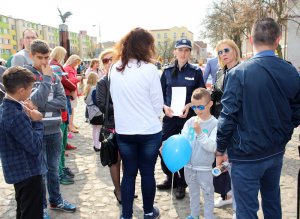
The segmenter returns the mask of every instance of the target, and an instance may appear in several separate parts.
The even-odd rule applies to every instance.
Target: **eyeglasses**
[[[192,108],[195,112],[198,108],[198,110],[202,111],[206,108],[204,107],[211,101],[208,101],[205,105],[201,105],[195,106],[196,105],[191,106],[191,110]]]
[[[228,48],[226,48],[223,50],[218,51],[218,55],[220,56],[224,53],[229,53],[230,51],[230,49]]]
[[[103,64],[106,64],[110,61],[112,61],[112,58],[105,58],[103,59],[102,60]]]

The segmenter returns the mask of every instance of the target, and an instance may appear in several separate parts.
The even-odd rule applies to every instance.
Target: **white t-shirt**
[[[126,134],[130,135],[141,134],[154,134],[160,132],[162,129],[162,125],[159,118],[162,112],[163,104],[163,97],[159,74],[158,71],[154,64],[142,62],[137,65],[137,60],[131,59],[123,72],[117,72],[116,67],[121,65],[121,60],[112,66],[110,77],[111,82],[110,87],[111,95],[114,107],[115,129],[118,134]]]

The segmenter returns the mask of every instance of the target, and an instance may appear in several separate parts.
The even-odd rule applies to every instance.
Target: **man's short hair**
[[[275,44],[277,38],[281,35],[281,29],[279,25],[271,18],[264,18],[256,20],[252,28],[251,34],[253,39],[253,43],[257,45],[274,45],[274,42]]]
[[[27,28],[23,31],[22,35],[24,39],[25,35],[25,33],[26,31],[33,32],[35,33],[37,38],[39,37],[37,36],[39,36],[37,31],[31,28]]]
[[[14,94],[18,89],[23,88],[27,89],[35,81],[34,74],[30,71],[29,70],[19,66],[15,66],[7,69],[3,74],[3,84],[5,88],[5,90],[9,93]]]
[[[192,94],[192,99],[198,100],[202,100],[200,99],[204,98],[208,101],[212,100],[211,99],[211,95],[209,91],[207,89],[203,88],[198,88],[194,90]]]
[[[31,54],[34,55],[37,53],[45,54],[50,53],[51,50],[47,42],[43,40],[39,39],[36,39],[32,41],[30,48]]]

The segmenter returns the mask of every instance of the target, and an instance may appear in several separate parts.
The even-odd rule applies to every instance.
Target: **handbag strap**
[[[106,93],[106,103],[105,107],[104,122],[104,126],[107,126],[108,120],[108,111],[109,107],[110,91],[110,73],[113,66],[112,64],[107,74],[108,81]]]

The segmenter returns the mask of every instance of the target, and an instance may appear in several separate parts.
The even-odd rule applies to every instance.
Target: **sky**
[[[73,14],[68,18],[66,23],[69,27],[69,31],[78,32],[81,30],[86,30],[90,36],[97,36],[102,42],[107,41],[117,41],[134,27],[141,27],[149,30],[154,29],[159,29],[170,28],[176,26],[184,26],[194,33],[194,40],[204,40],[198,37],[202,21],[206,14],[212,0],[153,0],[149,1],[141,0],[86,0],[82,1],[68,0],[53,0],[49,1],[33,0],[25,0],[23,1],[17,1],[13,4],[1,4],[0,10],[0,14],[33,22],[58,28],[61,21],[57,7],[64,13],[69,10]]]

